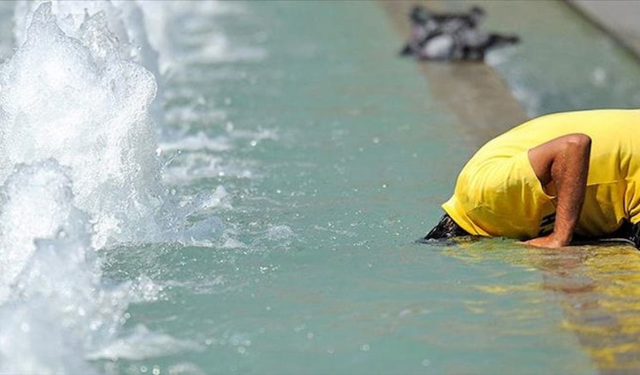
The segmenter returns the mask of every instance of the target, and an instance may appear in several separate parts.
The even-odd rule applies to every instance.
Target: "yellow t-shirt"
[[[640,116],[640,110],[594,110],[553,114],[531,120],[501,135],[484,145],[470,160],[459,175],[453,197],[441,207],[464,229],[471,234],[485,236],[501,236],[524,239],[533,238],[552,231],[555,218],[556,199],[544,191],[531,166],[528,157],[528,150],[561,136],[574,133],[581,133],[590,136],[592,141],[589,170],[585,200],[576,229],[578,235],[597,237],[615,232],[626,219],[634,224],[640,221]]]

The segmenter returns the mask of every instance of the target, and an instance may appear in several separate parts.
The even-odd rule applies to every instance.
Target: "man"
[[[470,160],[459,175],[454,194],[442,207],[447,213],[425,239],[443,238],[461,235],[500,236],[521,239],[534,246],[556,248],[569,245],[575,235],[584,238],[603,238],[626,231],[623,235],[639,246],[640,198],[640,110],[594,110],[547,115],[527,122],[501,135],[484,145]]]

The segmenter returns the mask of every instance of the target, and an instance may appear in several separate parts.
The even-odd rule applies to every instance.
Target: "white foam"
[[[131,287],[131,297],[130,295],[131,302],[155,302],[161,300],[165,300],[166,296],[164,292],[164,287],[158,284],[151,279],[145,275],[140,275],[136,280]]]
[[[166,118],[167,122],[183,128],[195,126],[207,127],[212,125],[211,124],[219,123],[223,121],[228,117],[225,111],[213,108],[202,108],[202,106],[196,105],[186,105],[184,106],[177,106],[170,109],[166,114]]]
[[[184,374],[193,375],[202,375],[206,374],[204,371],[194,364],[185,362],[186,363],[179,363],[175,365],[169,366],[168,371],[170,375],[180,375]]]
[[[122,348],[136,348],[138,358],[164,354],[163,350],[198,350],[188,343],[140,328],[128,335],[122,336],[122,328],[127,318],[126,310],[131,302],[150,302],[163,298],[163,288],[146,277],[116,285],[107,285],[102,279],[100,259],[95,252],[113,245],[163,241],[199,243],[209,240],[223,229],[220,219],[213,217],[187,219],[193,210],[224,206],[226,191],[215,191],[208,206],[178,206],[180,199],[169,196],[160,182],[160,169],[157,154],[156,130],[150,114],[157,87],[154,75],[140,64],[148,64],[140,54],[141,13],[131,4],[92,1],[69,3],[54,0],[54,4],[20,3],[16,10],[16,38],[20,44],[13,57],[0,67],[0,191],[0,320],[0,373],[93,373],[86,360],[94,358],[126,356]]]
[[[194,151],[207,150],[217,152],[232,150],[233,146],[230,139],[226,137],[220,136],[213,138],[211,138],[203,132],[199,132],[194,135],[185,136],[171,142],[164,142],[159,145],[162,152],[181,151]]]
[[[201,351],[203,347],[189,340],[178,340],[168,335],[150,331],[146,327],[139,325],[128,335],[122,338],[115,340],[109,345],[95,352],[89,354],[87,358],[92,360],[101,359],[116,359],[139,360],[156,357],[160,355],[171,355],[185,350],[194,351]]]
[[[81,226],[80,220],[86,220],[74,206],[70,203],[72,195],[70,179],[62,168],[53,160],[48,160],[29,166],[17,166],[15,172],[8,178],[0,191],[0,251],[0,301],[5,300],[9,292],[9,288],[13,283],[33,254],[36,249],[34,239],[43,238],[53,238],[61,231],[69,232],[69,229]]]
[[[201,48],[195,50],[183,57],[183,61],[190,63],[219,63],[242,62],[260,62],[264,60],[268,57],[267,51],[262,48],[256,47],[238,47],[232,46],[228,39],[222,35],[218,35],[215,39],[206,41]]]
[[[200,179],[230,177],[245,179],[255,178],[256,174],[251,167],[251,161],[230,161],[225,158],[206,152],[196,151],[194,152],[186,152],[178,154],[163,172],[163,181],[168,184],[179,184],[190,183]]]
[[[218,186],[214,192],[204,200],[201,204],[201,209],[207,210],[216,209],[222,209],[229,210],[233,208],[231,203],[231,199],[230,195],[223,186]]]
[[[2,270],[0,319],[4,322],[0,327],[0,372],[12,373],[91,372],[83,358],[83,352],[113,336],[121,322],[122,315],[128,303],[121,295],[124,291],[117,288],[110,290],[102,289],[99,262],[91,246],[91,232],[87,215],[74,206],[71,182],[64,169],[54,161],[49,160],[18,166],[2,187],[2,220],[0,254],[0,266]]]
[[[3,110],[0,126],[3,136],[0,142],[3,157],[0,161],[0,182],[4,181],[14,165],[49,158],[53,158],[69,168],[78,205],[92,216],[98,232],[94,238],[97,248],[112,243],[135,241],[153,238],[161,232],[157,220],[157,213],[162,204],[162,189],[158,182],[159,166],[155,156],[156,144],[154,127],[149,115],[149,107],[155,96],[156,85],[153,75],[141,66],[120,57],[113,45],[114,39],[100,14],[85,20],[80,27],[82,41],[68,36],[59,28],[46,3],[35,14],[25,42],[10,60],[0,68],[0,106]]]
[[[228,249],[244,249],[248,248],[248,246],[242,242],[232,237],[226,237],[224,236],[221,238],[223,241],[221,248]]]
[[[266,235],[269,240],[284,240],[288,239],[294,235],[293,230],[289,226],[285,225],[278,225],[267,228]]]
[[[40,5],[48,2],[51,6],[51,12],[57,25],[61,28],[66,35],[82,40],[88,36],[86,25],[87,18],[96,16],[100,14],[106,24],[109,34],[98,31],[93,37],[104,38],[110,35],[116,39],[114,45],[123,58],[136,62],[151,71],[154,75],[159,76],[158,61],[158,54],[150,45],[144,26],[144,16],[136,1],[87,0],[83,1],[41,0],[20,0],[16,5],[14,16],[14,38],[17,46],[21,46],[27,40],[28,28],[32,22],[33,16]]]
[[[244,48],[238,53],[226,44],[224,35],[213,32],[207,32],[215,22],[203,23],[197,19],[211,19],[216,16],[234,14],[241,14],[245,11],[240,4],[220,1],[147,1],[137,0],[138,5],[144,10],[146,24],[151,45],[160,53],[160,63],[161,71],[165,72],[178,62],[216,62],[236,60],[243,57],[254,58],[264,58],[265,51],[252,48]],[[202,34],[201,39],[189,42],[195,45],[199,42],[204,47],[212,45],[206,52],[199,52],[198,48],[191,52],[178,49],[177,44],[174,40],[175,36],[167,31],[181,27],[195,34]],[[185,25],[178,25],[171,23],[171,19],[186,23]],[[182,34],[182,39],[190,36]],[[197,33],[193,31],[202,31],[201,33]]]
[[[14,38],[17,46],[21,46],[27,39],[28,29],[32,22],[33,15],[39,6],[44,3],[50,3],[54,20],[66,35],[82,40],[89,47],[96,45],[97,49],[92,49],[95,57],[106,57],[99,55],[118,53],[120,57],[140,64],[148,70],[160,81],[159,55],[149,42],[144,25],[144,15],[135,1],[86,0],[82,1],[56,0],[21,0],[17,2],[14,14]],[[163,101],[164,85],[157,85],[158,99],[153,102],[150,107],[151,116],[159,128],[159,133],[165,129],[162,109]],[[90,25],[97,22],[86,22],[89,17],[100,19],[104,27],[94,27]],[[107,43],[113,47],[109,51],[99,45]],[[105,33],[103,29],[108,29],[110,33]]]

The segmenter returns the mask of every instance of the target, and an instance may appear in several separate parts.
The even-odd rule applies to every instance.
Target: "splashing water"
[[[160,107],[153,104],[158,87],[153,73],[158,73],[157,56],[149,45],[142,24],[142,14],[134,2],[20,2],[16,8],[15,39],[20,48],[0,69],[0,182],[0,314],[4,322],[0,330],[0,373],[30,373],[93,372],[86,360],[114,354],[114,340],[122,335],[121,328],[126,320],[126,309],[150,280],[144,279],[108,287],[102,279],[100,258],[95,251],[117,245],[164,241],[196,241],[212,237],[221,230],[220,220],[214,217],[199,221],[186,218],[194,211],[194,205],[177,205],[178,198],[170,199],[161,183],[154,118]],[[144,337],[161,342],[163,348],[173,338],[138,327]],[[140,341],[135,332],[131,342]]]
[[[0,368],[3,372],[42,373],[69,371],[89,371],[80,354],[118,332],[116,328],[127,305],[126,299],[118,298],[116,293],[101,289],[100,270],[99,263],[90,245],[91,237],[88,216],[75,207],[70,178],[59,164],[52,159],[27,165],[20,165],[6,181],[2,191],[2,233],[0,249],[2,253],[0,298],[4,301],[0,313],[4,323],[0,329]]]
[[[85,1],[81,2],[54,0],[49,2],[51,6],[51,12],[55,17],[56,24],[63,30],[66,35],[79,39],[83,39],[92,34],[96,38],[115,38],[114,45],[122,57],[133,61],[143,66],[159,78],[158,53],[151,47],[144,28],[144,18],[142,12],[135,1]],[[20,46],[27,40],[27,30],[38,7],[47,1],[42,0],[30,1],[21,0],[16,5],[14,16],[14,37],[16,45]],[[104,30],[94,30],[87,32],[87,18],[96,16],[100,18],[109,32],[105,34]]]
[[[67,36],[57,25],[47,3],[35,13],[25,42],[12,58],[0,69],[0,84],[3,90],[0,106],[4,109],[0,127],[4,131],[0,146],[5,156],[0,163],[0,181],[4,181],[14,165],[53,157],[63,165],[69,166],[79,207],[92,215],[96,228],[95,244],[98,248],[110,243],[155,238],[161,230],[158,223],[157,213],[161,206],[161,188],[158,182],[158,167],[155,155],[156,144],[154,127],[148,115],[149,106],[155,95],[156,85],[152,74],[140,66],[123,58],[117,49],[116,39],[109,33],[103,18],[98,15],[87,19],[80,28],[81,40]]]
[[[159,55],[150,44],[144,26],[144,17],[142,12],[135,1],[98,1],[94,0],[78,2],[73,1],[51,0],[51,12],[55,17],[56,24],[69,36],[85,41],[88,46],[95,43],[98,48],[93,51],[98,55],[104,54],[116,50],[121,57],[135,62],[141,65],[151,72],[158,80],[160,76]],[[42,0],[29,1],[21,0],[16,5],[14,16],[14,38],[17,46],[21,46],[27,38],[27,30],[32,21],[33,15],[38,7],[48,1]],[[152,102],[150,109],[151,115],[160,132],[165,128],[162,110],[163,85],[159,84],[157,88],[156,100]],[[90,17],[101,18],[102,27],[92,27],[96,22],[85,22]],[[99,44],[108,43],[112,45],[111,50],[103,48]],[[105,27],[110,33],[104,33]]]

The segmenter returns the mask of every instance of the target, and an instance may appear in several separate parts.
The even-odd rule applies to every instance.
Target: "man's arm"
[[[545,237],[541,237],[530,240],[527,244],[540,247],[556,248],[568,245],[571,240],[580,215],[585,196],[591,147],[591,139],[585,134],[571,134],[560,137],[529,150],[528,156],[534,171],[543,187],[552,182],[556,184],[557,198],[556,220],[553,233]]]

